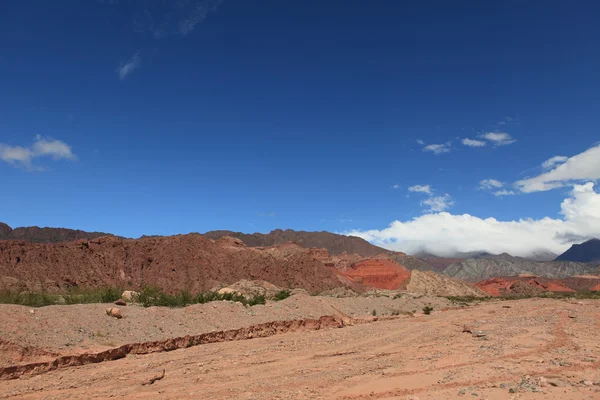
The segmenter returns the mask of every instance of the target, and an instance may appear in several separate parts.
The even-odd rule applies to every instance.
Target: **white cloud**
[[[450,195],[446,194],[440,196],[433,196],[425,200],[421,201],[421,205],[426,208],[425,212],[430,213],[435,213],[444,211],[451,207],[455,203],[451,199]]]
[[[542,163],[542,167],[545,169],[548,169],[553,167],[558,164],[561,164],[568,160],[568,157],[564,156],[555,156],[547,160]]]
[[[558,253],[565,251],[574,240],[582,241],[587,238],[600,236],[600,193],[594,192],[594,184],[590,182],[583,185],[576,185],[561,205],[561,218],[522,219],[509,221],[500,221],[494,218],[481,218],[467,214],[455,215],[445,212],[426,214],[407,221],[394,221],[386,228],[380,230],[354,231],[345,234],[361,237],[373,243],[389,249],[411,253],[424,250],[443,255],[447,255],[457,251],[463,252],[484,250],[495,254],[506,252],[518,256],[529,256],[533,251],[548,250]]]
[[[478,136],[485,139],[491,142],[495,145],[499,146],[508,145],[517,141],[507,133],[497,132],[489,132]]]
[[[416,192],[425,193],[430,195],[432,194],[432,190],[430,186],[431,185],[415,185],[408,188],[408,191],[412,192]]]
[[[493,193],[496,196],[502,197],[503,196],[516,195],[516,193],[515,192],[511,190],[507,190],[503,189],[504,190],[500,190]]]
[[[116,70],[117,75],[120,80],[124,80],[133,72],[140,67],[141,63],[141,58],[139,52],[135,52],[132,56],[127,62],[122,62]]]
[[[39,157],[49,156],[56,160],[65,159],[74,160],[76,157],[70,146],[63,142],[58,140],[51,140],[36,134],[35,140],[31,147],[11,146],[6,144],[0,143],[0,160],[4,161],[13,166],[23,168],[27,170],[43,170],[43,167],[37,167],[32,164],[33,160]]]
[[[448,143],[440,144],[432,144],[428,145],[423,148],[423,151],[427,151],[432,152],[437,155],[444,153],[450,152],[451,150],[451,145],[449,141]]]
[[[184,0],[170,1],[138,0],[143,7],[135,11],[134,20],[134,26],[136,31],[141,33],[148,32],[152,33],[155,38],[163,38],[176,35],[184,37],[193,32],[197,26],[205,20],[209,12],[215,11],[222,2],[222,0]]]
[[[527,193],[549,190],[569,185],[575,182],[595,180],[600,179],[600,146],[595,146],[581,153],[569,158],[563,163],[551,170],[534,177],[515,182],[515,186],[522,192]],[[557,157],[553,157],[548,161]]]
[[[423,140],[419,139],[416,141],[416,142],[421,145],[425,145],[425,142]]]
[[[480,180],[480,185],[479,189],[484,190],[488,190],[496,188],[499,188],[503,186],[503,183],[495,179],[486,179],[481,181]]]
[[[392,188],[394,189],[398,189],[401,187],[399,186],[401,185],[396,184],[392,185]]]
[[[429,213],[434,212],[440,212],[446,210],[454,204],[452,200],[450,195],[446,194],[438,196],[434,196],[434,190],[428,185],[415,185],[408,188],[408,191],[413,192],[426,194],[429,198],[421,201],[420,205],[425,208],[425,212]]]
[[[482,147],[486,146],[486,142],[478,140],[467,138],[463,138],[461,141],[463,145],[471,147]]]

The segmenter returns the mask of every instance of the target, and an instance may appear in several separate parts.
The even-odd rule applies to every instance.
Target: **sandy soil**
[[[172,399],[437,399],[472,398],[485,399],[600,399],[600,341],[596,338],[600,325],[600,301],[568,301],[545,299],[529,299],[509,302],[488,302],[477,306],[413,317],[407,316],[337,329],[290,333],[257,339],[201,345],[169,352],[132,356],[119,360],[62,369],[39,375],[0,381],[0,398],[53,399],[123,398]],[[164,378],[150,385],[143,385],[151,378],[159,375],[165,369]],[[314,298],[300,297],[289,299],[300,303]],[[358,299],[340,299],[350,303]]]
[[[111,304],[93,304],[41,307],[36,309],[14,305],[0,305],[0,345],[5,344],[0,354],[0,367],[5,366],[50,359],[41,357],[44,351],[54,355],[78,354],[84,352],[100,351],[130,343],[148,342],[209,332],[246,327],[267,322],[308,318],[317,318],[327,315],[358,317],[372,314],[373,309],[378,316],[390,316],[395,312],[407,313],[413,311],[420,312],[427,304],[438,310],[453,305],[443,298],[415,296],[405,293],[402,298],[373,297],[338,298],[298,294],[281,301],[248,307],[229,301],[220,301],[179,308],[128,306],[119,307],[124,318],[118,319],[106,316],[107,307],[118,307]]]

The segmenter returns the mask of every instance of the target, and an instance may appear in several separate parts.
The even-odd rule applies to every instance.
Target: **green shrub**
[[[423,307],[423,312],[425,315],[429,315],[431,312],[432,310],[433,312],[433,307],[432,307],[428,305],[428,306]]]
[[[377,311],[374,309],[373,309],[371,314],[373,315],[371,316],[376,316],[377,315]]]
[[[291,296],[291,292],[288,290],[283,290],[279,291],[273,296],[273,300],[276,301],[280,301],[285,299]]]
[[[107,289],[102,289],[100,293],[101,302],[104,303],[111,303],[115,301],[120,299],[122,291],[116,288],[105,288]]]

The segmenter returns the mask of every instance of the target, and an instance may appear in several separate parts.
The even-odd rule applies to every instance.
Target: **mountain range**
[[[249,234],[224,230],[208,232],[200,236],[214,240],[219,240],[228,237],[238,240],[249,248],[264,248],[292,243],[304,248],[325,249],[331,257],[341,256],[348,266],[363,259],[374,258],[388,258],[409,270],[434,271],[459,279],[473,282],[499,276],[516,276],[524,274],[543,276],[550,278],[563,278],[576,275],[598,274],[597,266],[600,262],[600,240],[594,239],[573,247],[552,261],[534,261],[504,253],[495,255],[485,252],[475,252],[455,254],[463,257],[449,258],[437,257],[433,254],[423,253],[416,257],[399,252],[390,251],[372,244],[361,238],[336,234],[324,231],[320,232],[312,232],[277,229],[265,234],[261,233]],[[13,229],[8,225],[0,223],[0,240],[19,240],[36,243],[54,243],[71,242],[77,240],[92,240],[104,236],[113,236],[102,232],[88,232],[63,228],[22,227]],[[553,254],[545,253],[540,255],[542,259],[555,258]],[[144,239],[161,238],[159,235]]]
[[[570,261],[589,262],[600,262],[600,239],[594,238],[580,244],[575,244],[569,249],[567,251],[556,258],[557,261],[562,261],[566,260]]]
[[[80,230],[76,230],[64,228],[55,228],[45,227],[41,228],[36,226],[12,228],[7,224],[0,222],[0,240],[21,240],[34,243],[53,243],[68,242],[81,239],[85,239],[88,240],[109,235],[109,234],[101,232],[87,232]]]

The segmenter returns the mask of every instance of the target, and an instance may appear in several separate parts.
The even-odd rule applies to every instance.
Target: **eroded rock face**
[[[408,270],[401,265],[389,259],[367,259],[358,262],[344,272],[340,272],[341,275],[351,280],[373,288],[394,290],[395,289],[402,289],[406,287],[406,281],[410,278],[411,274]]]
[[[461,297],[466,296],[483,297],[487,295],[479,289],[467,283],[441,275],[431,271],[423,271],[413,270],[409,281],[406,287],[408,291],[425,295],[444,296],[456,296]]]
[[[155,286],[170,292],[185,290],[192,292],[206,291],[218,285],[222,286],[242,280],[266,280],[280,288],[302,288],[312,293],[335,288],[343,285],[332,270],[316,259],[299,246],[290,246],[261,249],[247,248],[237,241],[225,240],[217,242],[198,234],[164,237],[151,237],[134,240],[105,236],[86,241],[52,244],[39,244],[20,241],[0,241],[0,285],[14,287],[25,287],[30,290],[56,291],[75,286],[88,287],[111,287],[126,286],[138,288],[148,285]]]
[[[548,291],[555,292],[576,292],[560,280],[531,276],[523,275],[514,277],[497,277],[489,279],[476,283],[476,287],[492,296],[531,296],[543,294]]]

